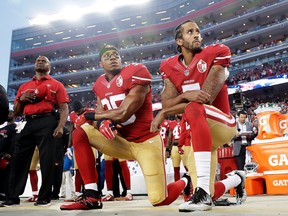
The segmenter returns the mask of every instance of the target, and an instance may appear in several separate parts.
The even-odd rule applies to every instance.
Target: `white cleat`
[[[184,203],[180,205],[179,206],[179,212],[185,212],[202,211],[207,211],[212,209],[212,200],[209,194],[206,193],[206,191],[199,187],[197,187],[194,193],[190,199]]]

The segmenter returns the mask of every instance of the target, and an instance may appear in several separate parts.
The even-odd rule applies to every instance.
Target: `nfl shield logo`
[[[189,70],[188,69],[184,71],[184,75],[187,76],[189,75]]]
[[[116,79],[116,83],[117,87],[121,87],[123,84],[123,79],[121,75]]]
[[[207,63],[201,59],[197,64],[197,68],[200,73],[202,73],[206,72],[207,68]]]

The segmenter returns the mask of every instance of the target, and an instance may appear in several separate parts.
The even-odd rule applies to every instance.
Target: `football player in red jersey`
[[[214,44],[203,48],[200,30],[197,24],[191,20],[187,20],[175,28],[175,39],[179,53],[181,54],[168,58],[161,63],[160,68],[164,82],[164,89],[162,93],[162,104],[163,108],[155,118],[151,126],[151,131],[155,133],[165,116],[180,113],[185,113],[187,121],[190,126],[191,138],[194,151],[194,159],[191,163],[187,165],[191,175],[194,188],[194,196],[185,203],[180,205],[179,209],[185,211],[208,210],[212,209],[212,203],[210,197],[213,193],[214,183],[214,178],[216,174],[217,154],[217,148],[225,143],[230,142],[236,131],[236,122],[234,118],[230,113],[227,87],[225,83],[227,76],[231,56],[230,49],[226,46],[222,44]]]
[[[169,149],[168,144],[169,128],[169,126],[170,120],[166,119],[163,119],[165,120],[161,123],[160,127],[160,131],[159,132],[162,139],[163,144],[165,151],[166,149],[165,156],[165,162],[166,160],[166,159],[170,157],[171,153],[171,149]]]
[[[100,66],[104,69],[105,73],[98,78],[93,86],[93,90],[97,97],[97,105],[96,112],[84,114],[87,120],[97,120],[97,128],[87,124],[75,129],[73,135],[73,139],[76,158],[79,158],[78,162],[78,166],[84,181],[85,189],[84,195],[71,205],[64,205],[60,206],[60,210],[79,210],[98,209],[102,208],[102,204],[101,199],[95,179],[97,174],[94,168],[93,154],[90,146],[93,146],[103,153],[118,158],[138,161],[145,177],[146,186],[149,199],[153,206],[158,206],[167,205],[176,200],[190,180],[185,177],[176,182],[170,183],[167,187],[164,159],[164,150],[161,138],[158,132],[150,132],[150,127],[153,117],[152,106],[151,75],[147,69],[143,64],[132,64],[122,67],[121,58],[119,52],[114,46],[106,45],[101,50],[99,54]]]
[[[176,181],[180,179],[180,170],[181,160],[183,164],[185,167],[184,161],[182,160],[184,152],[179,152],[178,146],[179,144],[179,140],[181,132],[181,124],[180,126],[181,119],[181,115],[177,114],[179,115],[175,115],[175,120],[171,120],[169,126],[170,130],[169,131],[169,141],[170,145],[169,148],[171,148],[171,155],[172,163],[174,171],[174,180]]]
[[[96,110],[92,108],[86,108],[79,100],[75,100],[72,104],[72,110],[70,114],[69,115],[70,121],[72,124],[72,132],[70,135],[72,134],[74,129],[81,126],[83,123],[93,124],[93,121],[88,121],[85,119],[81,118],[84,114],[86,112],[92,112]],[[82,195],[82,190],[83,180],[78,168],[77,161],[70,148],[73,144],[73,141],[71,137],[70,139],[70,143],[66,153],[70,159],[74,158],[75,179],[75,191],[76,199],[78,198],[78,196]],[[97,154],[97,152],[94,148],[93,151],[95,158]],[[74,201],[75,197],[74,198],[66,200],[64,201]]]
[[[238,189],[238,192],[242,190],[245,183],[245,181],[246,175],[244,171],[239,170],[235,170],[231,172],[227,174],[226,173],[227,178],[223,180],[214,183],[214,193],[212,197],[212,200],[216,206],[219,200],[218,199],[225,193],[232,188],[236,188],[236,192]],[[183,146],[178,145],[178,148],[182,148],[182,150],[184,153],[182,159],[183,160],[183,164],[188,164],[186,163],[193,164],[194,159],[193,154],[194,154],[193,149],[191,145],[191,140],[190,125],[187,123],[185,114],[182,115],[181,124],[181,134],[179,139],[179,143],[183,144]],[[244,189],[242,196],[239,196],[242,194],[237,194],[236,197],[236,203],[238,204],[242,204],[246,199],[246,192]],[[184,194],[183,194],[185,202],[190,198],[193,193],[192,191],[184,190]],[[186,208],[182,209],[180,207],[180,211],[188,212]],[[189,187],[192,189],[193,187],[194,186]],[[228,205],[230,204],[225,204]]]

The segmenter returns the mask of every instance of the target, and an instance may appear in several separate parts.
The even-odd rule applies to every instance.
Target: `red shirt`
[[[202,49],[203,50],[195,55],[192,60],[188,67],[184,66],[180,59],[181,54],[172,57],[165,60],[161,63],[160,68],[161,74],[163,79],[168,79],[174,84],[180,94],[189,90],[197,90],[201,89],[204,82],[209,73],[210,70],[213,65],[221,65],[224,67],[229,67],[231,55],[230,50],[227,46],[220,44],[215,44],[206,47]],[[226,114],[230,114],[230,107],[228,97],[228,93],[227,86],[225,83],[217,96],[214,101],[212,105],[219,109]]]
[[[181,124],[181,132],[179,140],[179,142],[178,146],[182,146],[181,147],[184,145],[185,146],[191,146],[191,141],[190,126],[186,120],[186,118],[185,114],[182,114],[181,122],[180,126]]]
[[[94,93],[100,98],[102,106],[106,110],[113,109],[119,107],[122,102],[129,93],[130,90],[136,85],[151,85],[152,77],[146,67],[142,64],[131,64],[121,69],[120,73],[113,77],[113,79],[109,82],[105,79],[105,74],[101,75],[96,81],[93,87]],[[143,104],[127,121],[121,124],[123,128],[117,129],[123,137],[129,141],[138,142],[142,142],[156,135],[156,133],[150,133],[150,125],[153,119],[152,104],[152,90],[147,94]]]
[[[172,122],[171,120],[169,125],[170,131],[172,131],[172,142],[174,141],[178,141],[180,137],[181,131],[180,121],[173,120]]]
[[[29,103],[25,104],[23,114],[28,115],[46,113],[53,112],[54,108],[58,108],[58,105],[62,103],[69,103],[70,101],[64,85],[50,76],[51,75],[47,75],[40,80],[37,80],[35,76],[29,81],[21,85],[18,90],[14,104],[16,103],[18,99],[23,93],[27,92],[35,92],[36,96],[40,101],[36,103]]]
[[[73,125],[75,129],[76,127],[76,119],[80,116],[78,115],[73,111],[69,114],[69,117],[70,121]],[[83,113],[86,112],[95,112],[95,109],[91,108],[85,108]],[[92,121],[86,121],[89,123]]]
[[[160,128],[160,136],[161,136],[165,149],[167,146],[168,135],[169,133],[168,134],[169,130],[169,125],[170,121],[166,119],[161,123]]]

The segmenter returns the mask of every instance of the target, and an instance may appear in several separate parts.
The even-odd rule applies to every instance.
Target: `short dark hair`
[[[239,111],[238,112],[238,116],[240,116],[240,114],[245,115],[247,116],[247,112],[245,110],[241,110]]]
[[[118,50],[115,46],[111,45],[104,45],[101,49],[99,53],[99,61],[101,61],[101,58],[104,53],[109,50],[114,50],[118,52]]]
[[[187,20],[181,23],[175,28],[174,33],[175,40],[179,39],[180,37],[180,40],[183,36],[183,25],[190,22],[197,23],[193,20],[189,20],[191,19]],[[181,47],[178,44],[176,50],[181,53],[182,51]]]
[[[81,101],[77,100],[73,102],[72,107],[73,111],[76,112],[80,111],[83,107],[84,109],[83,103],[82,105]]]

